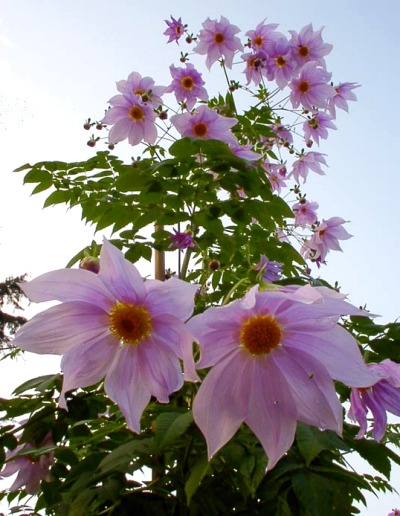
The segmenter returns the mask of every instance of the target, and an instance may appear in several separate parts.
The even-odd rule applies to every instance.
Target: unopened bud
[[[115,146],[113,143],[109,143],[108,145],[108,149],[111,150],[113,150]]]
[[[98,130],[102,130],[103,126],[101,123],[97,123],[99,124],[96,124],[96,129]]]
[[[220,262],[217,260],[215,259],[210,261],[208,266],[210,270],[214,272],[214,271],[218,270],[220,266]]]
[[[159,114],[159,118],[162,120],[164,120],[168,119],[168,113],[165,111],[161,111]]]
[[[96,274],[99,272],[100,268],[100,263],[99,258],[90,256],[87,256],[80,261],[79,268],[82,269],[87,270]]]

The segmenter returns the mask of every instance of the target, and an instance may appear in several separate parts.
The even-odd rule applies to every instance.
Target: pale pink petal
[[[136,268],[132,263],[125,259],[124,254],[105,239],[104,239],[100,257],[100,271],[98,275],[107,287],[118,300],[122,302],[142,304],[146,294],[143,280]]]
[[[128,428],[138,433],[140,432],[140,420],[143,412],[150,400],[151,394],[144,381],[138,364],[137,355],[137,347],[128,345],[119,348],[113,363],[105,379],[105,390],[112,400],[117,403],[126,420]]]
[[[251,387],[252,370],[254,361],[249,359],[238,348],[238,351],[220,362],[212,368],[203,381],[193,403],[193,418],[206,438],[209,458],[213,456],[235,433],[247,416],[249,399],[249,391]]]
[[[59,301],[80,301],[93,304],[107,310],[115,299],[102,282],[97,275],[89,271],[80,269],[64,269],[46,273],[36,278],[29,282],[21,284],[21,288],[30,299],[35,302],[40,302],[56,300]]]
[[[88,303],[76,302],[70,302],[52,307],[45,311],[38,314],[20,328],[13,343],[16,347],[41,354],[62,354],[78,346],[83,342],[101,340],[108,334],[108,314],[96,306]]]
[[[321,332],[315,335],[312,334],[300,333],[285,331],[285,346],[289,349],[293,347],[302,350],[311,355],[322,363],[328,370],[331,377],[351,387],[368,387],[374,384],[382,378],[368,369],[363,359],[354,337],[340,326],[336,325],[329,330]]]
[[[342,408],[335,391],[333,382],[324,366],[313,358],[312,355],[296,349],[290,349],[289,353],[282,347],[274,352],[274,358],[276,365],[284,376],[289,384],[292,395],[297,407],[298,419],[307,424],[315,426],[322,429],[330,429],[340,434],[342,431]]]
[[[110,334],[100,340],[96,339],[92,342],[85,342],[79,346],[75,346],[72,350],[64,354],[61,363],[61,369],[63,372],[63,384],[59,404],[60,408],[67,408],[65,400],[65,393],[73,389],[80,387],[86,387],[94,384],[101,380],[106,374],[117,352],[119,344],[114,335]]]
[[[147,291],[147,303],[152,316],[157,316],[166,314],[170,314],[184,321],[192,315],[194,307],[194,298],[198,290],[199,286],[176,278],[171,278],[166,281],[151,280],[145,281],[145,287]]]
[[[179,361],[171,352],[156,340],[156,336],[152,335],[138,346],[137,355],[138,366],[147,389],[162,403],[168,403],[170,394],[180,389],[183,384],[183,375]]]
[[[273,353],[263,358],[255,360],[255,366],[251,376],[247,377],[247,381],[251,384],[250,391],[249,412],[245,421],[260,441],[268,457],[268,469],[273,468],[279,460],[287,451],[293,443],[296,429],[297,409],[291,393],[290,385],[280,371],[273,359]]]

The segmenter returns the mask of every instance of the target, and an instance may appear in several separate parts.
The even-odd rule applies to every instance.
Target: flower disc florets
[[[281,340],[282,332],[280,325],[275,318],[268,315],[257,315],[249,318],[243,325],[241,331],[241,346],[254,355],[265,355],[278,346]]]
[[[122,303],[117,301],[109,313],[110,323],[110,329],[115,336],[125,344],[138,344],[143,340],[150,335],[152,330],[151,317],[148,311],[145,307],[127,303]]]

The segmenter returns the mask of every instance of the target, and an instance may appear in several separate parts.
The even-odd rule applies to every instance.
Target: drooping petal
[[[143,412],[150,400],[151,394],[144,381],[138,364],[137,355],[137,347],[126,345],[119,348],[112,365],[106,376],[105,383],[105,390],[112,400],[117,403],[126,420],[128,428],[138,433],[140,432],[140,420]]]
[[[108,314],[97,306],[81,302],[67,302],[53,307],[36,315],[19,329],[13,345],[25,350],[41,354],[62,354],[85,342],[93,342],[102,340],[108,333]]]
[[[383,437],[385,433],[387,421],[387,416],[385,408],[375,397],[373,389],[363,392],[363,397],[365,402],[367,406],[371,411],[373,415],[374,421],[373,433],[375,441],[380,441]]]
[[[333,382],[326,368],[309,354],[297,349],[291,349],[289,353],[282,347],[274,352],[274,357],[276,365],[285,377],[290,387],[292,395],[297,407],[298,416],[298,420],[321,429],[330,429],[340,434],[342,431],[342,407],[337,397]]]
[[[364,401],[363,401],[358,389],[352,388],[350,396],[350,401],[351,405],[348,414],[349,418],[353,420],[358,422],[360,429],[355,439],[359,439],[363,438],[367,431],[368,426],[367,419],[367,408]]]
[[[147,303],[153,316],[157,316],[166,314],[170,314],[184,321],[192,315],[194,307],[194,298],[198,290],[198,286],[176,278],[171,278],[166,281],[150,280],[145,282],[145,287],[147,291]]]
[[[291,393],[290,385],[280,371],[275,362],[271,354],[256,361],[252,377],[247,380],[251,383],[251,391],[249,405],[249,411],[245,421],[260,441],[268,457],[268,469],[273,468],[279,460],[287,451],[293,443],[296,429],[297,412],[295,403]]]
[[[137,351],[137,359],[143,380],[148,390],[162,403],[168,403],[170,394],[180,389],[183,384],[183,375],[179,361],[176,356],[158,342],[155,337],[151,336],[140,344]]]
[[[253,360],[247,360],[243,353],[238,348],[238,351],[220,362],[211,369],[201,385],[193,404],[193,418],[206,438],[208,450],[209,459],[233,436],[247,416],[248,410],[249,391],[251,383]]]
[[[104,239],[100,257],[100,271],[98,275],[107,287],[119,301],[124,302],[141,304],[144,300],[146,294],[143,280],[136,268],[132,263],[125,259],[123,253],[111,244],[105,239]]]
[[[302,350],[308,353],[321,362],[327,369],[332,378],[337,380],[351,387],[368,387],[374,384],[383,377],[368,369],[363,359],[354,337],[340,326],[336,325],[327,331],[320,332],[317,335],[304,333],[297,334],[294,330],[285,332],[285,346]]]
[[[30,299],[35,302],[40,302],[56,300],[64,302],[73,301],[80,301],[96,305],[106,310],[115,300],[98,276],[89,271],[80,269],[64,269],[46,273],[36,278],[29,282],[21,284],[21,288]]]
[[[96,339],[95,341],[76,346],[71,351],[64,353],[61,363],[61,369],[63,372],[63,384],[59,404],[60,408],[67,408],[65,398],[65,393],[78,387],[86,387],[94,384],[101,380],[106,374],[113,360],[118,348],[119,344],[115,337],[111,333],[101,340]]]

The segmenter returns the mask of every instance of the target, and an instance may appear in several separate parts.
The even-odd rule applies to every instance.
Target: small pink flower
[[[329,101],[328,109],[334,119],[336,116],[336,107],[344,110],[348,113],[348,106],[347,101],[356,101],[357,99],[356,95],[351,91],[356,88],[360,87],[360,85],[356,83],[347,83],[341,83],[336,86],[334,86],[335,94]]]
[[[300,66],[302,66],[307,62],[314,61],[323,66],[325,66],[324,56],[330,53],[333,47],[331,44],[324,43],[321,36],[323,28],[319,29],[318,31],[314,31],[311,23],[301,29],[300,34],[293,30],[289,31],[292,36],[291,44],[292,48],[292,52],[294,57]]]
[[[321,164],[322,165],[328,166],[324,157],[326,155],[316,152],[310,152],[306,153],[302,152],[303,153],[298,154],[298,159],[293,163],[292,168],[290,175],[294,177],[296,182],[298,183],[301,176],[305,184],[309,169],[316,173],[320,175],[325,175],[321,168]]]
[[[290,97],[293,107],[296,108],[300,105],[304,108],[312,111],[316,108],[326,108],[330,99],[335,95],[335,90],[328,82],[332,76],[323,68],[318,66],[316,62],[311,61],[306,63],[301,69],[298,78],[292,80],[289,85],[292,91]]]
[[[324,262],[327,255],[330,250],[342,251],[338,240],[346,240],[352,237],[342,226],[346,221],[339,217],[332,217],[329,219],[323,220],[315,230],[313,235],[310,240],[306,241],[303,246],[301,252],[306,259],[310,259],[319,263]]]
[[[360,426],[360,430],[356,438],[359,439],[365,436],[368,427],[367,418],[368,409],[372,413],[374,421],[373,434],[375,440],[380,441],[383,437],[386,429],[387,419],[386,411],[400,417],[400,365],[388,359],[376,364],[369,364],[370,370],[381,375],[382,379],[371,387],[363,388],[352,388],[350,399],[351,405],[349,415],[350,418],[358,422]]]
[[[277,30],[278,24],[265,24],[264,21],[257,25],[256,29],[248,31],[245,35],[249,38],[249,44],[252,49],[256,52],[263,51],[269,53],[271,43],[283,35],[275,31]]]
[[[178,230],[173,229],[175,234],[170,236],[171,243],[168,247],[182,250],[190,248],[195,248],[197,247],[193,240],[191,231],[182,232],[176,231]]]
[[[165,87],[161,86],[156,86],[154,80],[150,77],[143,77],[137,72],[133,72],[129,75],[127,80],[121,80],[116,83],[117,88],[120,93],[125,94],[129,97],[131,95],[136,95],[141,102],[148,103],[154,107],[157,107],[163,104],[161,97],[165,91]],[[119,94],[109,100],[110,105],[119,105]]]
[[[303,124],[304,136],[305,140],[308,141],[311,139],[315,141],[319,146],[319,138],[327,139],[328,135],[328,129],[336,129],[335,125],[332,121],[332,116],[326,113],[318,113],[314,115]]]
[[[274,191],[280,194],[282,189],[287,186],[285,179],[286,179],[286,169],[285,165],[281,164],[271,163],[266,162],[262,164],[262,168],[266,170],[268,178],[271,184],[272,191]]]
[[[280,89],[284,89],[289,82],[289,81],[293,79],[298,67],[297,64],[293,58],[291,53],[291,49],[289,43],[285,37],[281,37],[278,39],[271,42],[268,56],[267,77],[270,81],[275,80]]]
[[[171,17],[171,21],[167,20],[165,20],[166,25],[167,23],[168,28],[165,30],[163,34],[170,37],[167,43],[174,41],[178,42],[178,41],[182,36],[184,33],[185,27],[182,23],[181,17],[177,20],[172,17],[172,14]]]
[[[241,55],[241,58],[246,62],[246,67],[243,73],[245,73],[248,85],[251,81],[257,86],[261,81],[263,76],[267,75],[266,65],[267,67],[267,56],[263,51],[259,51],[255,53],[246,53]]]
[[[223,57],[228,68],[232,68],[233,59],[235,52],[243,50],[243,46],[237,36],[234,35],[241,31],[237,26],[231,24],[227,18],[221,16],[220,21],[207,19],[203,24],[203,28],[200,32],[199,37],[199,42],[193,51],[202,55],[207,55],[206,64],[209,70],[214,62]]]
[[[231,145],[237,145],[237,140],[230,130],[238,121],[234,118],[230,118],[219,115],[216,111],[206,106],[199,106],[194,113],[184,113],[175,115],[171,117],[171,122],[183,137],[187,137],[199,139],[214,139],[219,140]]]
[[[197,72],[192,64],[186,63],[186,68],[177,68],[173,65],[170,66],[170,71],[173,78],[171,85],[166,88],[165,92],[174,92],[175,95],[178,102],[185,102],[186,106],[189,111],[193,108],[197,100],[208,101],[208,94],[205,88],[203,87],[205,83],[202,78],[201,74]]]
[[[29,494],[34,494],[38,492],[41,480],[48,482],[52,480],[50,469],[54,462],[54,452],[51,451],[38,456],[28,455],[18,456],[19,453],[31,450],[33,453],[36,449],[54,445],[50,434],[48,434],[38,446],[33,443],[25,443],[18,446],[12,451],[6,454],[6,458],[7,462],[4,468],[0,473],[0,478],[4,477],[8,477],[18,473],[17,477],[9,489],[12,492],[20,489],[25,485],[25,491]]]
[[[313,225],[317,220],[317,215],[316,211],[319,206],[317,202],[309,202],[303,199],[301,201],[293,205],[292,209],[295,214],[295,224],[301,226],[309,225]]]
[[[108,125],[113,125],[109,132],[108,138],[110,143],[114,144],[127,139],[131,145],[136,145],[143,141],[153,145],[157,138],[157,130],[155,124],[156,115],[151,106],[140,101],[137,94],[125,94],[112,97],[113,105],[106,113],[101,122]]]

